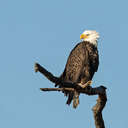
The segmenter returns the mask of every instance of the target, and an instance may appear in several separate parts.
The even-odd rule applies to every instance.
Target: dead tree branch
[[[102,86],[97,87],[93,88],[91,86],[87,86],[89,87],[82,89],[79,85],[72,83],[60,81],[61,80],[57,77],[53,75],[40,65],[36,63],[35,66],[35,72],[39,72],[38,71],[44,75],[47,79],[56,84],[62,85],[60,86],[63,88],[40,88],[41,91],[60,91],[64,92],[65,91],[69,91],[69,92],[77,90],[80,94],[81,93],[89,95],[98,95],[97,103],[96,104],[93,108],[93,110],[92,108],[94,116],[95,124],[96,128],[105,128],[104,121],[102,115],[102,111],[104,108],[106,104],[107,100],[106,91],[106,87]]]

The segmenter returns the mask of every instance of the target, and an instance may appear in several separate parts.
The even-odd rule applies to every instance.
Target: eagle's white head
[[[97,41],[99,38],[99,33],[94,30],[86,30],[80,35],[80,39],[84,39],[82,40],[87,41],[96,46],[97,46]]]

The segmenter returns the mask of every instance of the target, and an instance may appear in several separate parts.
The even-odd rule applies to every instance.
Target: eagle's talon
[[[92,80],[89,80],[88,82],[83,85],[80,83],[79,86],[83,88],[85,88],[91,85],[92,84]]]
[[[90,86],[92,84],[92,80],[90,80],[86,83]]]

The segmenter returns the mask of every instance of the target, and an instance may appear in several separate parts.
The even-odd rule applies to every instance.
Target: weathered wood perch
[[[84,88],[82,88],[78,85],[73,83],[63,82],[65,81],[60,81],[58,77],[53,76],[52,73],[48,72],[47,70],[37,63],[35,65],[35,72],[39,72],[38,71],[44,75],[47,79],[54,83],[60,83],[58,84],[62,86],[62,88],[40,88],[41,91],[63,91],[61,92],[66,91],[75,91],[76,88],[78,92],[81,93],[89,95],[98,95],[98,97],[96,105],[92,108],[94,116],[95,124],[96,128],[105,128],[104,121],[102,115],[102,111],[104,108],[106,104],[107,100],[106,91],[106,87],[102,86],[97,87],[93,88],[91,86],[87,86],[89,87],[82,89]]]

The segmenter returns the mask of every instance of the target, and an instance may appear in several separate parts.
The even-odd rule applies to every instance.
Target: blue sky
[[[34,73],[34,63],[38,62],[45,67],[55,75],[58,76],[62,73],[68,56],[71,50],[80,40],[79,38],[81,33],[86,29],[92,29],[98,31],[100,34],[100,38],[98,46],[100,57],[100,63],[98,72],[95,75],[93,81],[93,86],[105,85],[107,88],[108,101],[104,110],[103,115],[106,127],[126,128],[128,125],[127,111],[128,105],[127,101],[128,93],[127,94],[128,87],[126,84],[128,83],[127,72],[128,58],[127,60],[128,36],[128,19],[127,14],[128,10],[127,8],[128,2],[124,0],[106,0],[108,1],[102,0],[95,1],[89,0],[53,0],[10,0],[0,0],[0,56],[1,60],[0,69],[0,127],[5,128],[11,127],[12,128],[26,128],[30,127],[32,128],[39,127],[49,128],[53,127],[60,128],[71,127],[75,128],[80,127],[94,127],[93,113],[92,113],[91,109],[96,102],[97,96],[92,96],[80,95],[80,106],[75,110],[70,106],[65,105],[66,99],[60,92],[41,92],[38,88],[45,87],[53,87],[53,83],[49,82],[46,78],[39,73]]]

